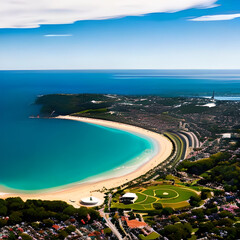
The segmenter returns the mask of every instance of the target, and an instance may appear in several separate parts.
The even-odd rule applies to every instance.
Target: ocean
[[[36,115],[39,111],[40,107],[33,104],[38,95],[54,93],[105,93],[133,95],[144,95],[148,94],[166,96],[211,96],[214,90],[217,98],[236,101],[240,99],[240,70],[133,70],[65,71],[53,71],[0,71],[0,124],[1,128],[0,135],[0,185],[21,191],[28,190],[41,190],[65,185],[83,181],[129,166],[142,156],[146,156],[154,151],[154,144],[148,139],[125,132],[84,123],[55,119],[30,119],[29,115]]]

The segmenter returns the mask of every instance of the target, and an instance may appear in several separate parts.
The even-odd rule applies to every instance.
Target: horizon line
[[[0,71],[86,71],[93,70],[91,71],[100,70],[104,70],[102,71],[111,70],[240,70],[240,68],[202,68],[78,68],[80,69],[74,68],[68,68],[64,69],[56,68],[57,69],[51,68],[53,69],[0,69]]]

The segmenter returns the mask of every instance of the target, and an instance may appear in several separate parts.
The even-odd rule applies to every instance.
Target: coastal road
[[[179,132],[184,135],[188,138],[189,146],[189,147],[193,147],[193,143],[194,139],[193,140],[192,134],[191,136],[188,132],[182,131]]]
[[[122,224],[121,218],[119,218],[118,221],[119,221],[119,225],[122,230],[129,239],[132,240],[131,236],[129,236],[131,235],[127,233],[124,228]]]
[[[188,144],[187,148],[189,147],[191,148],[190,152],[191,151],[195,148],[199,148],[200,146],[200,142],[195,134],[195,133],[192,132],[180,131],[181,135],[186,137],[184,138],[188,141],[185,141],[189,143]],[[189,151],[187,151],[187,156],[189,153]]]
[[[187,137],[188,136],[183,135],[185,134],[179,133],[178,134],[178,135],[181,139],[183,143],[183,151],[182,160],[184,160],[188,154],[189,150],[189,141]]]
[[[193,142],[192,147],[195,148],[199,148],[200,147],[200,143],[196,135],[192,132],[187,132],[185,133],[189,134],[192,140],[192,144]]]
[[[110,211],[112,198],[112,194],[110,193],[109,192],[108,199],[108,211]]]
[[[119,240],[123,240],[123,239],[117,228],[116,228],[114,224],[112,224],[112,223],[109,219],[107,215],[105,214],[103,209],[102,209],[98,211],[100,212],[100,214],[105,220],[107,224],[107,225],[112,231]]]
[[[168,131],[177,138],[179,139],[180,143],[181,146],[179,146],[181,149],[181,155],[179,160],[184,160],[186,155],[187,151],[189,144],[188,146],[188,141],[187,137],[180,133],[181,132],[172,131]]]
[[[191,133],[195,141],[195,148],[199,148],[200,147],[200,143],[196,135],[192,132]]]
[[[177,161],[180,160],[184,160],[188,155],[194,148],[198,148],[200,145],[200,143],[198,139],[194,133],[192,132],[182,131],[176,132],[178,131],[170,131],[168,132],[174,136],[179,139],[180,145],[178,143],[176,147],[182,148],[181,149],[181,153],[178,157],[177,155]],[[176,139],[175,141],[177,141]]]

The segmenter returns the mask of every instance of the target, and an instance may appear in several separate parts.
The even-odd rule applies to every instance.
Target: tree
[[[26,221],[30,222],[34,221],[39,220],[39,215],[37,211],[33,208],[28,208],[30,209],[23,210],[24,218]]]
[[[189,202],[191,206],[196,207],[200,206],[200,204],[201,198],[198,196],[191,196]]]
[[[191,224],[187,223],[185,224],[179,223],[177,224],[165,226],[163,231],[162,234],[162,235],[166,237],[170,240],[177,240],[186,239],[190,237],[191,235],[192,228]]]
[[[34,200],[27,200],[25,203],[25,208],[29,208],[34,207],[32,208],[37,207],[42,207],[44,201],[40,200],[36,200],[32,199]]]
[[[18,223],[21,223],[22,221],[22,215],[24,214],[20,213],[22,212],[16,211],[10,214],[8,223],[14,225]]]
[[[0,199],[0,206],[6,206],[6,201],[4,199]]]
[[[69,234],[73,232],[75,232],[76,228],[75,226],[71,225],[66,228],[66,232]]]
[[[25,233],[23,233],[19,235],[22,237],[22,240],[32,240],[32,237],[29,235]]]
[[[199,226],[198,234],[199,233],[212,232],[212,230],[213,230],[215,226],[214,225],[211,221],[207,221],[209,222],[200,223]]]
[[[100,219],[100,215],[98,211],[95,210],[90,208],[89,210],[88,208],[88,212],[91,217],[91,222],[92,220],[96,220]]]
[[[203,189],[201,192],[201,196],[200,196],[202,200],[204,200],[208,198],[210,194],[210,190],[206,189]]]
[[[205,217],[204,213],[202,208],[198,208],[200,209],[196,209],[192,210],[192,214],[196,216],[198,219],[204,219]]]
[[[31,225],[34,229],[38,229],[39,227],[39,223],[37,222],[32,222]]]
[[[135,216],[133,212],[129,212],[129,220],[135,219]]]
[[[5,219],[0,218],[0,228],[1,228],[7,225],[7,220]]]
[[[82,218],[86,218],[88,213],[88,209],[85,207],[80,207],[77,212],[78,212],[78,217],[81,221]]]
[[[8,209],[7,208],[5,200],[1,199],[0,200],[0,216],[6,216],[7,214]]]
[[[118,210],[120,216],[121,214],[121,217],[124,213],[123,214],[124,210],[120,208]]]
[[[105,235],[110,236],[112,232],[113,231],[109,228],[105,228],[104,230],[104,234],[107,234]]]
[[[54,223],[54,221],[50,219],[45,219],[44,218],[43,223],[46,227],[51,227]]]
[[[63,210],[69,206],[66,202],[60,201],[43,201],[43,207],[47,210],[49,210],[55,212],[63,212]]]
[[[180,222],[180,220],[176,215],[172,215],[171,218],[172,221],[175,222]]]
[[[23,200],[19,197],[14,197],[10,198],[7,198],[6,201],[8,209],[11,211],[13,210],[14,211],[20,210],[24,208],[24,204]]]
[[[59,239],[65,239],[68,235],[68,233],[66,231],[62,230],[60,231],[58,237],[59,235]]]
[[[153,207],[157,210],[161,210],[163,207],[161,203],[153,203]]]
[[[219,215],[221,218],[227,218],[225,217],[229,218],[233,218],[234,216],[231,212],[224,210],[220,212]]]
[[[70,217],[68,215],[61,213],[57,213],[54,217],[60,221],[65,221]]]
[[[38,219],[40,220],[49,218],[53,216],[53,214],[51,212],[47,211],[43,208],[41,208],[37,210],[38,215]]]
[[[7,208],[6,206],[1,206],[0,204],[0,216],[6,216],[7,214],[8,209]]]
[[[77,211],[74,207],[70,205],[71,206],[66,207],[63,211],[63,213],[67,215],[72,216],[76,213],[77,213]]]
[[[224,226],[231,227],[233,225],[234,221],[231,219],[227,218],[223,218],[217,221],[217,223],[218,226]]]
[[[8,240],[16,240],[17,239],[17,235],[16,237],[15,234],[12,232],[10,232],[10,234],[8,236]]]
[[[165,215],[170,215],[175,211],[170,207],[166,207],[162,209],[162,214]]]

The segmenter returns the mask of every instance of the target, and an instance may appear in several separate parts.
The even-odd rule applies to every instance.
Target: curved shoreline
[[[145,137],[154,141],[158,146],[160,150],[152,157],[149,161],[145,162],[135,170],[129,173],[124,174],[120,176],[113,177],[106,173],[106,178],[102,180],[96,178],[91,181],[86,181],[82,183],[81,182],[64,186],[60,189],[61,188],[56,188],[50,189],[45,192],[38,193],[4,193],[3,198],[12,197],[20,196],[23,200],[30,199],[57,200],[62,200],[79,207],[78,201],[82,198],[91,195],[95,196],[103,200],[103,193],[99,192],[105,189],[114,188],[126,183],[139,177],[158,165],[166,159],[171,154],[172,150],[172,143],[164,136],[154,132],[138,127],[121,123],[98,119],[88,118],[83,117],[63,116],[58,116],[57,119],[61,119],[79,121],[83,122],[102,126],[121,130]],[[1,188],[5,192],[8,190],[1,187]]]

